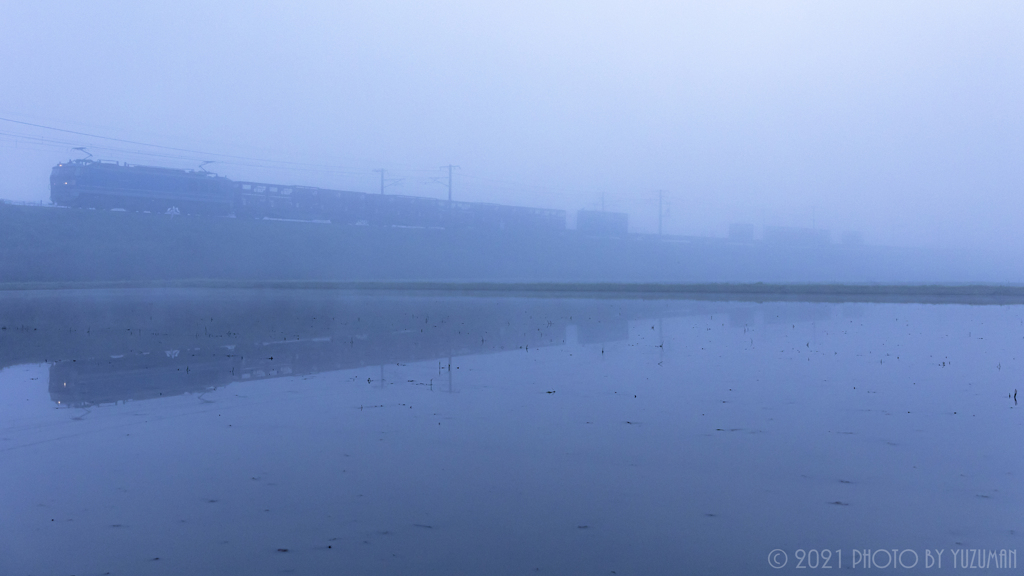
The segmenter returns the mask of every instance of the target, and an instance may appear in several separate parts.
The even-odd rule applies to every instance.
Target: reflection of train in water
[[[632,335],[661,355],[661,323],[652,319],[708,315],[715,327],[727,321],[732,328],[743,329],[748,325],[826,322],[831,313],[828,306],[801,306],[710,301],[454,297],[435,294],[318,290],[221,290],[163,289],[156,290],[14,291],[0,295],[0,369],[19,364],[49,364],[49,394],[54,403],[68,407],[100,405],[208,392],[236,382],[381,367],[381,380],[387,379],[396,364],[438,365],[428,370],[442,387],[449,377],[448,358],[538,349],[569,344],[604,347],[606,343],[627,341]]]
[[[447,366],[448,358],[546,347],[566,344],[570,325],[578,344],[606,342],[628,338],[628,317],[647,314],[609,302],[466,298],[398,297],[377,294],[372,298],[328,292],[272,293],[214,292],[197,299],[192,291],[164,293],[157,302],[147,293],[111,293],[107,302],[84,295],[48,298],[25,306],[0,307],[0,326],[32,326],[6,340],[7,331],[0,332],[0,365],[36,361],[50,362],[49,391],[51,399],[62,406],[79,407],[207,392],[237,382],[379,366],[383,367],[436,360]],[[436,384],[446,381],[451,372],[439,369]]]
[[[234,181],[202,170],[182,170],[89,160],[73,160],[54,167],[51,173],[51,199],[55,204],[72,207],[189,214],[228,215],[250,218],[320,219],[342,224],[533,231],[566,229],[566,213],[562,210],[519,207],[485,203],[453,202],[423,197],[375,194],[308,187]]]

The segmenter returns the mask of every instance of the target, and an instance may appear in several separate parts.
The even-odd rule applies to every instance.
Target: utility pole
[[[381,195],[385,194],[386,187],[398,185],[405,179],[399,178],[386,179],[385,176],[387,171],[384,169],[377,169],[373,172],[379,172],[381,176],[380,185],[380,193]]]
[[[447,168],[448,172],[448,202],[451,203],[452,201],[452,173],[453,169],[457,169],[461,166],[453,165],[449,164],[449,165],[440,167],[443,169]]]

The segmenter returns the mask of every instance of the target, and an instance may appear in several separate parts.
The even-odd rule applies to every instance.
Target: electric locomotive
[[[91,160],[73,160],[54,167],[50,173],[51,201],[62,206],[166,213],[226,215],[233,213],[233,189],[228,179],[202,170],[183,170]]]

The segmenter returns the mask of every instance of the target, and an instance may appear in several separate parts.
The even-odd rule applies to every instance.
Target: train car
[[[132,165],[125,163],[85,160],[73,160],[54,167],[50,173],[51,201],[61,206],[175,213],[225,215],[233,212],[233,196],[229,179],[204,171],[184,170]]]
[[[590,235],[605,236],[624,236],[628,234],[628,214],[622,213],[588,210],[581,210],[577,212],[577,228],[578,232]]]
[[[566,223],[566,213],[562,210],[543,209],[478,203],[474,205],[474,210],[479,214],[480,226],[499,230],[550,231],[564,230]]]
[[[251,182],[233,182],[236,192],[236,216],[248,218],[274,218],[312,220],[329,220],[333,223],[354,225],[358,224],[380,226],[402,225],[409,226],[428,226],[437,224],[436,207],[431,206],[432,199],[412,197],[374,195],[358,192]]]
[[[398,195],[388,195],[375,194],[367,196],[366,201],[370,211],[367,223],[372,225],[429,228],[445,228],[450,226],[448,215],[449,211],[448,203],[434,198]]]
[[[375,217],[370,223],[397,226],[433,227],[451,229],[464,229],[522,231],[565,230],[565,212],[560,210],[550,210],[471,202],[450,202],[443,200],[420,197],[372,195],[369,201],[375,208]]]
[[[359,193],[324,190],[312,187],[292,186],[250,182],[237,182],[231,182],[234,192],[236,216],[247,218],[273,218],[310,220],[331,219],[330,215],[341,202],[344,195],[350,195]]]

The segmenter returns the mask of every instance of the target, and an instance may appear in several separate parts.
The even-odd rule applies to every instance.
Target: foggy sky
[[[439,165],[455,163],[455,199],[562,208],[605,208],[629,212],[634,231],[655,230],[658,189],[667,190],[666,233],[724,235],[730,222],[800,226],[863,231],[868,243],[967,247],[1021,254],[1024,74],[1024,4],[1013,2],[522,2],[233,2],[99,2],[3,2],[0,6],[0,117],[168,146],[255,159],[215,163],[209,168],[230,177],[376,192],[382,167],[401,180],[388,193],[445,196]],[[190,168],[215,156],[175,153],[0,123],[0,198],[47,200],[49,167],[77,155],[70,147],[86,145],[99,158]],[[310,164],[298,169],[264,159]]]

